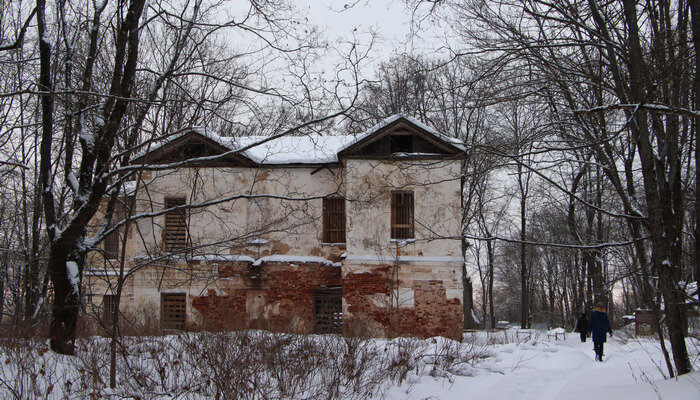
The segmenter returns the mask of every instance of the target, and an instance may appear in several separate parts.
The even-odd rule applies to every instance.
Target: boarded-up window
[[[112,294],[108,295],[103,295],[103,302],[102,306],[103,310],[103,317],[105,321],[111,321],[113,314],[117,308],[117,296]]]
[[[184,293],[161,293],[161,329],[166,330],[185,330],[186,324],[186,298]]]
[[[120,236],[119,233],[119,229],[115,229],[107,235],[104,239],[104,257],[108,259],[118,259],[119,241]]]
[[[345,212],[345,199],[337,197],[323,198],[323,242],[328,243],[346,243],[345,230],[345,223],[346,219]]]
[[[180,208],[180,209],[171,210],[165,213],[164,245],[167,252],[173,252],[181,250],[186,247],[187,233],[187,228],[186,213],[185,209]],[[185,197],[165,197],[165,208],[168,209],[179,206],[183,206],[185,203]]]
[[[413,192],[392,192],[391,197],[391,239],[410,239],[414,238],[414,196]]]
[[[342,288],[337,288],[319,289],[314,292],[315,333],[341,333],[342,329]]]

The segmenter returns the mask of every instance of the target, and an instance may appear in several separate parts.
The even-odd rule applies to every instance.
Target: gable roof
[[[377,139],[384,134],[388,133],[393,127],[403,123],[414,129],[415,132],[427,137],[432,137],[455,152],[462,152],[467,149],[462,142],[458,139],[450,137],[439,132],[413,117],[401,114],[396,114],[386,118],[355,137],[356,139],[339,149],[339,153],[345,154],[358,149]]]
[[[191,128],[152,145],[149,150],[138,155],[134,158],[133,164],[146,163],[170,153],[196,136],[200,137],[210,149],[218,154],[254,146],[250,148],[231,155],[231,160],[240,164],[282,165],[303,164],[326,164],[337,163],[340,156],[350,154],[384,136],[398,126],[407,127],[415,134],[444,150],[446,154],[459,154],[465,152],[465,147],[459,140],[442,134],[414,118],[403,115],[394,115],[385,119],[362,133],[353,135],[331,135],[311,134],[300,136],[285,136],[256,145],[268,137],[260,136],[225,137],[198,127]]]
[[[144,152],[140,153],[132,160],[132,164],[161,163],[168,163],[182,160],[167,159],[179,151],[190,144],[202,145],[207,154],[203,154],[203,156],[217,156],[234,150],[222,141],[220,136],[208,133],[200,128],[194,127],[168,137],[154,144]],[[253,165],[256,163],[244,154],[238,153],[233,153],[222,157],[218,157],[209,161],[203,161],[202,164],[211,165]]]

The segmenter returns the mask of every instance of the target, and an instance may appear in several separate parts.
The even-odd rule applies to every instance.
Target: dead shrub
[[[431,375],[437,379],[450,378],[464,366],[479,360],[475,345],[444,339],[421,340],[413,338],[379,339],[362,339],[354,336],[281,334],[263,331],[247,331],[214,333],[204,332],[173,335],[124,337],[120,339],[116,361],[116,388],[109,389],[110,339],[97,336],[77,340],[75,357],[51,354],[43,342],[14,339],[0,342],[0,398],[64,398],[99,399],[104,397],[154,399],[166,396],[184,399],[197,398],[257,400],[310,399],[363,399],[380,397],[392,385],[404,385],[408,392],[420,376]]]
[[[42,341],[31,339],[12,338],[0,341],[0,388],[4,398],[23,399],[35,399],[48,398],[54,390],[58,380],[55,373],[57,365],[56,357],[52,357],[46,344]]]

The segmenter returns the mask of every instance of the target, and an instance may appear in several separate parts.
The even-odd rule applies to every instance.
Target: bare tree
[[[13,15],[14,36],[3,26],[0,49],[4,61],[21,70],[3,90],[3,98],[15,102],[2,110],[13,119],[6,133],[25,150],[10,165],[24,175],[12,182],[22,182],[24,195],[36,191],[23,206],[22,231],[35,233],[24,236],[25,262],[21,275],[26,317],[36,317],[50,283],[41,276],[42,235],[47,235],[47,268],[53,290],[52,319],[50,328],[51,348],[58,353],[72,354],[78,313],[81,306],[81,284],[87,256],[105,237],[129,224],[115,211],[124,200],[124,183],[136,179],[144,167],[131,165],[132,156],[149,148],[158,139],[177,132],[186,125],[203,125],[234,133],[249,131],[252,127],[270,127],[268,141],[341,114],[352,104],[355,88],[361,84],[357,74],[359,62],[366,56],[359,47],[348,45],[350,54],[329,86],[319,85],[322,80],[311,77],[310,68],[323,44],[314,28],[298,29],[298,13],[286,2],[252,2],[229,10],[219,3],[196,0],[176,5],[168,2],[133,0],[127,2],[93,1],[85,9],[67,1],[49,2],[38,0],[35,8],[21,7],[8,9]],[[288,78],[283,88],[266,71],[287,67]],[[241,38],[250,47],[235,50],[226,42],[232,37]],[[36,51],[38,63],[29,65],[21,59],[25,53]],[[35,89],[28,84],[31,73],[38,77]],[[265,110],[285,110],[279,113],[270,113]]]
[[[445,13],[471,47],[455,49],[455,58],[461,58],[473,54],[482,54],[532,72],[541,88],[536,94],[548,99],[561,119],[564,131],[581,146],[590,148],[604,175],[619,197],[623,211],[617,216],[626,219],[641,266],[651,265],[650,271],[659,278],[676,371],[680,374],[689,372],[690,366],[683,336],[682,296],[678,283],[687,273],[681,254],[684,240],[682,228],[687,206],[683,190],[689,177],[681,167],[684,160],[692,158],[690,140],[697,115],[690,107],[693,54],[688,45],[690,20],[688,3],[655,2],[639,9],[633,0],[607,3],[556,0],[552,1],[500,2],[469,1],[446,4]],[[566,151],[567,146],[549,146],[549,151]],[[641,174],[634,170],[635,163],[641,166]],[[596,208],[595,201],[585,206]],[[637,187],[637,178],[643,183]]]

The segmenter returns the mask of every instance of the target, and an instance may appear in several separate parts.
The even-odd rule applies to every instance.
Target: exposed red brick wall
[[[223,295],[217,295],[216,290],[209,290],[206,296],[190,296],[192,307],[196,309],[202,315],[204,328],[213,331],[239,329],[245,326],[245,308],[246,300],[244,291],[237,291]]]
[[[292,265],[282,262],[271,262],[263,263],[259,266],[253,266],[249,263],[238,262],[234,263],[220,263],[219,268],[219,280],[215,283],[220,292],[217,296],[216,291],[210,291],[202,296],[191,296],[192,306],[200,313],[205,329],[233,329],[247,327],[284,331],[312,332],[314,327],[313,302],[314,291],[320,287],[340,286],[341,282],[340,268],[319,263],[296,263]]]
[[[344,319],[344,330],[348,333],[358,328],[356,324],[367,324],[369,330],[378,329],[391,336],[407,335],[420,337],[443,336],[458,340],[462,338],[462,305],[459,299],[447,299],[444,284],[439,280],[401,282],[403,287],[410,287],[414,293],[414,307],[396,307],[390,300],[383,304],[376,304],[371,296],[376,294],[390,296],[393,291],[388,267],[377,267],[358,273],[349,273],[343,279],[343,296],[346,303],[346,312],[352,316],[352,320]]]

